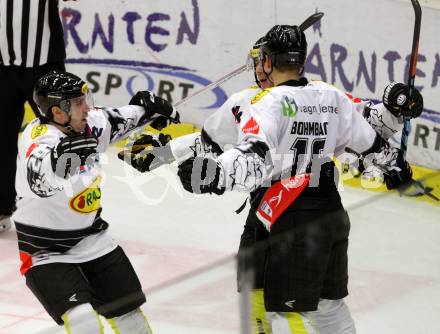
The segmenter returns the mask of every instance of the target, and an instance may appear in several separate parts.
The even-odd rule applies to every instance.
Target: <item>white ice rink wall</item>
[[[410,1],[394,0],[328,0],[223,0],[219,1],[207,0],[108,0],[97,2],[83,1],[62,3],[62,15],[67,45],[69,69],[86,77],[96,94],[97,103],[107,105],[127,104],[130,94],[140,89],[149,89],[175,102],[205,85],[242,65],[253,42],[275,24],[297,24],[316,11],[323,11],[325,15],[321,22],[308,31],[309,53],[306,69],[308,77],[325,81],[360,97],[380,100],[385,85],[393,80],[406,82],[413,27],[413,11]],[[422,1],[423,14],[416,85],[424,94],[426,111],[419,120],[413,121],[409,145],[409,160],[414,163],[436,169],[440,169],[440,35],[437,30],[440,19],[439,1]],[[231,94],[252,82],[252,73],[246,73],[214,90],[194,99],[181,108],[185,120],[199,124]]]

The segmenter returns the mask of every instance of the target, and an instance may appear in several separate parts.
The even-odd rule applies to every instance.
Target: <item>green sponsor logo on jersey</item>
[[[294,100],[289,101],[285,96],[283,101],[282,99],[281,101],[283,116],[288,117],[294,118],[296,116],[297,112],[297,106]]]

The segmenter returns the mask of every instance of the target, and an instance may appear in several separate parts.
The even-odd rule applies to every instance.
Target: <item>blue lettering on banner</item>
[[[192,32],[186,16],[186,15],[182,10],[181,15],[181,23],[178,30],[178,35],[176,43],[178,45],[183,42],[184,35],[188,35],[188,39],[192,44],[196,44],[198,35],[200,28],[200,18],[198,5],[196,0],[192,0],[193,9],[194,9],[193,15],[194,25],[194,29]]]
[[[105,32],[103,27],[100,21],[98,14],[95,14],[95,26],[92,35],[92,48],[96,43],[96,41],[98,37],[99,36],[105,49],[109,52],[113,52],[114,46],[114,16],[111,14],[108,18],[108,36],[105,35]]]
[[[366,83],[367,86],[370,91],[374,92],[376,87],[376,68],[377,58],[375,53],[374,52],[372,56],[371,69],[371,77],[370,75],[367,68],[367,63],[365,59],[363,51],[360,51],[360,60],[358,69],[357,78],[356,84],[359,85],[361,78],[361,76],[364,76]]]
[[[126,27],[127,37],[130,44],[134,44],[135,43],[134,36],[134,22],[142,18],[141,15],[136,12],[128,12],[122,16],[122,20],[127,22],[126,23]]]
[[[145,31],[145,41],[147,45],[154,51],[159,52],[163,50],[167,47],[167,44],[158,44],[152,41],[152,35],[156,34],[158,35],[167,36],[171,35],[169,31],[155,24],[156,21],[160,22],[161,21],[170,21],[170,16],[166,14],[158,13],[153,13],[146,18],[148,22],[147,27]]]
[[[66,7],[61,12],[62,23],[64,30],[64,39],[67,46],[72,40],[79,52],[85,54],[95,47],[99,38],[103,46],[109,53],[113,53],[114,49],[114,44],[115,18],[113,14],[108,15],[105,19],[100,13],[95,13],[94,18],[94,27],[91,36],[91,43],[80,36],[78,32],[78,25],[81,24],[82,15],[80,11]],[[163,23],[171,20],[172,18],[169,14],[165,13],[155,12],[148,15],[134,11],[126,11],[119,19],[126,24],[126,33],[127,41],[131,44],[135,44],[137,40],[140,40],[141,36],[136,36],[136,31],[140,31],[138,24],[143,19],[147,20],[144,33],[142,37],[147,47],[156,52],[163,52],[170,43],[159,43],[156,39],[161,36],[166,37],[171,36],[170,31],[164,28]],[[197,0],[191,0],[192,10],[192,15],[188,15],[183,10],[180,14],[179,22],[177,26],[177,36],[175,44],[180,46],[184,40],[192,44],[196,44],[200,31],[200,14]]]
[[[440,75],[440,58],[439,54],[436,54],[435,57],[435,63],[433,72],[433,76],[432,80],[431,87],[437,86],[438,84],[438,78]]]

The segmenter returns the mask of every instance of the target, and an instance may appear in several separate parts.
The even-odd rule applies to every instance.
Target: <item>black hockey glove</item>
[[[152,120],[151,125],[154,129],[160,130],[165,127],[173,123],[180,123],[180,116],[176,109],[167,101],[159,97],[155,96],[152,92],[146,91],[139,91],[130,99],[129,105],[136,105],[144,107],[145,113],[141,120],[140,119],[139,124],[146,123]]]
[[[96,152],[98,144],[98,140],[95,136],[84,134],[75,133],[61,139],[56,148],[52,149],[51,162],[53,171],[60,177],[65,178],[76,173],[80,166],[91,165],[95,162],[93,157]]]
[[[219,185],[221,168],[213,158],[193,157],[182,162],[178,167],[178,175],[185,190],[189,192],[198,194],[213,193],[219,195],[224,194],[225,188]]]
[[[402,83],[392,82],[385,88],[383,96],[383,102],[385,106],[393,115],[397,117],[402,116],[406,117],[415,118],[419,117],[423,110],[423,97],[417,89],[413,90],[412,98],[410,100],[409,97],[408,86]]]
[[[408,162],[404,160],[402,152],[398,148],[392,147],[391,148],[386,142],[385,145],[379,152],[375,153],[374,152],[369,154],[363,158],[363,163],[365,167],[363,174],[368,177],[374,176],[377,169],[381,172],[386,185],[389,190],[398,188],[411,182],[412,178],[412,170]]]
[[[162,134],[157,135],[151,135],[143,134],[135,141],[131,147],[129,146],[118,154],[118,158],[126,162],[142,173],[155,169],[164,164],[172,163],[175,160],[170,147],[167,143],[171,140],[171,136]]]
[[[401,170],[394,168],[386,173],[384,175],[385,182],[388,190],[390,190],[399,188],[404,185],[410,183],[412,179],[412,170],[410,164],[405,160],[404,160],[402,152],[398,150],[397,156],[393,164],[396,167]]]

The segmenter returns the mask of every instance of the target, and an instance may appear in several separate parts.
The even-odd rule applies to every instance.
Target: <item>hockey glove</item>
[[[198,194],[213,193],[219,195],[224,194],[225,188],[220,185],[220,181],[221,167],[214,159],[205,157],[192,157],[182,162],[178,167],[178,175],[185,190],[189,192]]]
[[[402,83],[392,82],[385,88],[383,96],[383,102],[385,106],[393,115],[397,117],[402,116],[406,117],[415,118],[419,117],[423,110],[423,97],[417,89],[413,90],[412,98],[410,100],[409,97],[408,86]]]
[[[145,113],[141,120],[140,119],[139,124],[146,123],[152,121],[150,125],[155,129],[160,130],[165,127],[173,123],[180,123],[180,116],[176,109],[167,101],[159,97],[155,96],[152,92],[146,91],[138,91],[131,99],[129,103],[131,105],[136,105],[144,107]]]
[[[406,185],[410,183],[412,179],[412,170],[410,165],[404,158],[402,152],[398,150],[397,156],[393,166],[398,167],[384,174],[384,178],[388,190],[400,188],[401,186]]]
[[[374,170],[377,169],[382,173],[386,185],[389,190],[399,188],[404,185],[410,183],[412,179],[412,170],[408,162],[404,160],[402,152],[398,149],[394,147],[385,146],[379,153],[372,153],[366,156],[363,161],[365,168],[363,175],[367,176],[375,174]]]
[[[143,134],[134,142],[132,146],[118,153],[118,158],[126,162],[142,173],[155,169],[164,164],[172,163],[175,160],[170,147],[167,143],[171,140],[171,136],[162,134],[154,135]]]
[[[91,165],[95,162],[93,157],[96,152],[98,144],[98,140],[95,136],[84,134],[76,133],[61,139],[56,148],[52,149],[51,160],[52,168],[56,175],[60,177],[65,178],[76,173],[80,166]]]

